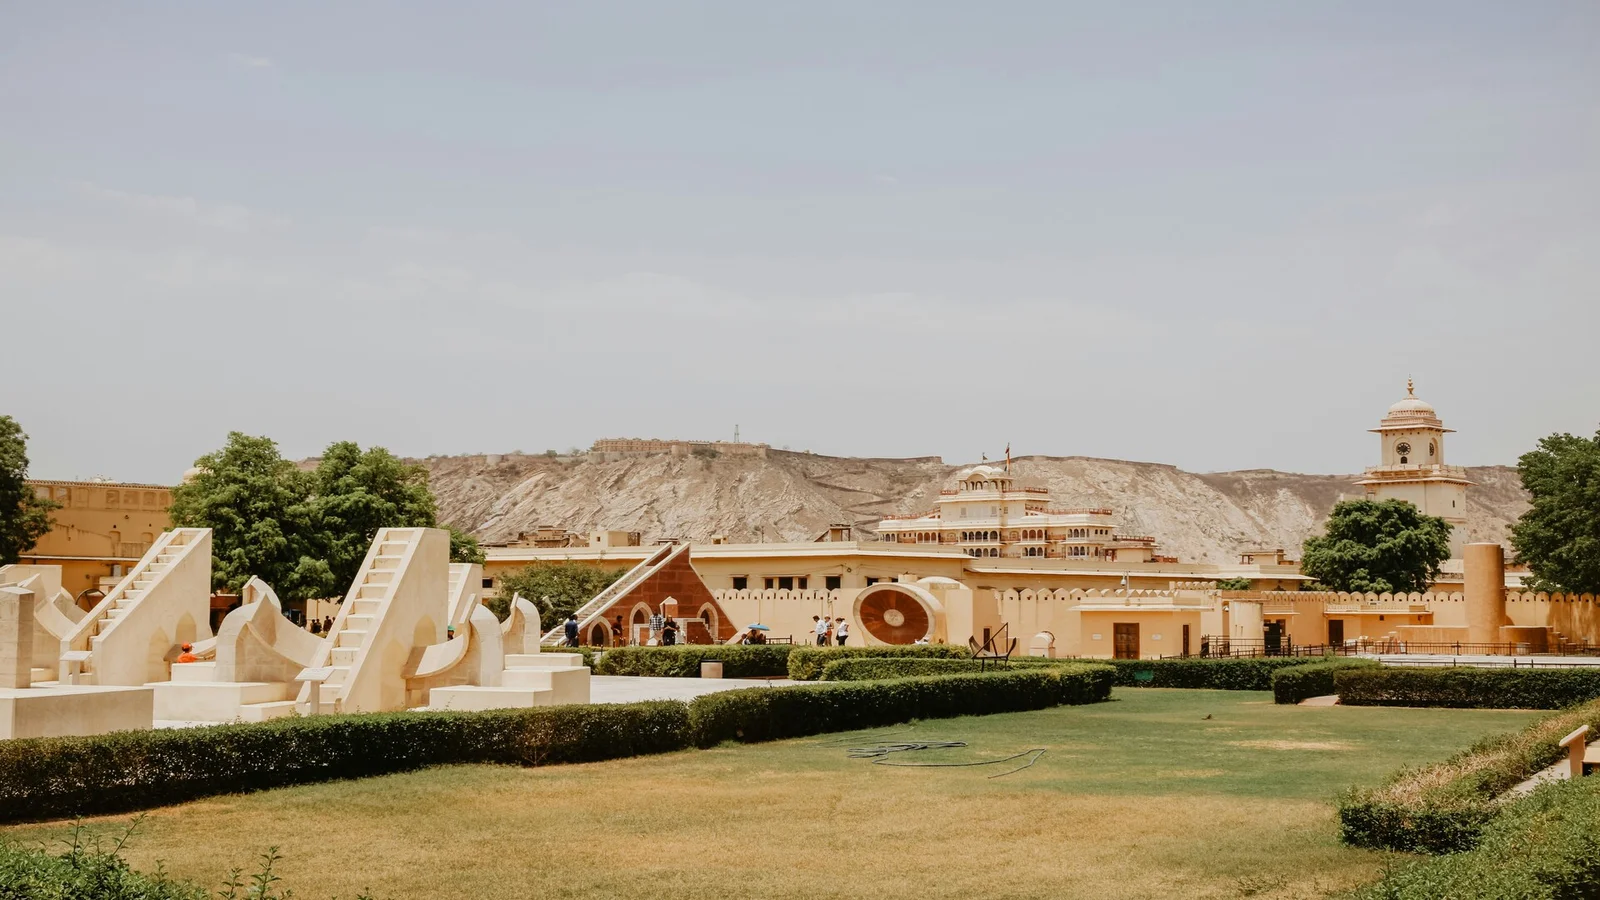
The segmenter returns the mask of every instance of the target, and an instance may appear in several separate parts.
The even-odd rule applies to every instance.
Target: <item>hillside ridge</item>
[[[926,513],[962,466],[946,464],[939,457],[893,458],[833,457],[772,449],[765,458],[658,454],[602,459],[584,454],[560,457],[508,454],[434,457],[416,461],[427,468],[443,520],[488,541],[504,541],[544,524],[582,531],[602,528],[642,532],[646,542],[666,537],[701,541],[720,535],[736,542],[810,541],[833,523],[850,523],[859,539],[870,539],[883,516]],[[1232,562],[1243,547],[1280,546],[1296,551],[1307,536],[1318,532],[1335,501],[1362,496],[1354,474],[1315,475],[1260,469],[1195,474],[1164,463],[1036,454],[1012,459],[1012,469],[1020,483],[1048,487],[1057,506],[1110,506],[1125,530],[1155,536],[1164,551],[1186,562]],[[1506,542],[1509,527],[1529,504],[1514,468],[1506,466],[1468,467],[1468,539]]]

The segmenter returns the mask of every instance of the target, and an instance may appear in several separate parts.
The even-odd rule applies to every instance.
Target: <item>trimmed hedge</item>
[[[1517,669],[1387,667],[1375,670],[1353,670],[1339,673],[1334,680],[1343,705],[1518,709],[1559,709],[1600,698],[1600,668],[1546,669]]]
[[[861,658],[926,658],[971,659],[971,653],[966,647],[948,644],[923,644],[915,645],[860,647],[809,647],[798,644],[789,656],[787,672],[791,679],[799,681],[817,681],[820,677],[824,666],[833,660]]]
[[[1077,705],[1107,700],[1112,686],[1112,670],[1101,665],[1064,663],[1056,667],[984,673],[855,682],[840,682],[784,688],[751,688],[705,695],[690,703],[690,724],[695,745],[709,748],[725,741],[758,742],[836,731],[876,727],[913,720],[1034,710],[1061,705]]]
[[[1469,849],[1476,844],[1484,828],[1501,811],[1497,799],[1514,786],[1561,759],[1564,754],[1557,741],[1583,724],[1600,731],[1600,700],[1538,720],[1520,732],[1490,737],[1438,764],[1397,772],[1386,784],[1374,789],[1355,789],[1342,796],[1339,808],[1342,838],[1346,843],[1367,848],[1444,853]]]
[[[216,794],[252,791],[288,785],[385,774],[447,763],[494,763],[530,766],[603,760],[679,750],[688,746],[688,710],[682,702],[661,701],[620,705],[580,705],[480,712],[417,712],[287,718],[264,723],[125,732],[89,737],[0,740],[0,822],[104,814],[175,803]]]
[[[666,647],[621,647],[604,652],[594,674],[626,676],[675,677],[699,677],[701,661],[719,661],[723,663],[723,678],[755,677],[782,677],[788,674],[788,659],[795,645],[689,645]]]
[[[573,647],[557,644],[543,644],[539,650],[544,653],[576,653],[582,657],[582,664],[593,670],[596,664],[595,659],[596,654],[605,652],[603,648],[598,648],[587,646]]]
[[[1278,670],[1324,662],[1326,657],[1254,657],[1217,659],[1185,658],[1150,660],[1116,660],[1102,661],[1115,667],[1117,672],[1116,686],[1258,691],[1272,691],[1272,677]]]
[[[1600,780],[1593,777],[1551,783],[1509,806],[1495,822],[1484,828],[1478,847],[1468,852],[1449,854],[1390,871],[1382,881],[1355,895],[1360,900],[1579,900],[1600,895]]]
[[[1380,664],[1375,660],[1354,658],[1343,658],[1280,669],[1272,674],[1271,681],[1275,704],[1296,704],[1312,697],[1326,696],[1336,693],[1335,673],[1348,668],[1375,667]]]
[[[987,671],[1006,671],[1018,668],[1033,668],[1062,665],[1071,661],[1032,657],[1015,658],[1001,668],[990,662],[987,666],[975,659],[914,658],[862,658],[833,660],[824,666],[820,680],[825,682],[881,680],[893,678],[976,673]]]

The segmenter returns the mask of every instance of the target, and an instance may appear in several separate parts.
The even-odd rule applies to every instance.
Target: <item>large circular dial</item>
[[[1396,452],[1401,455],[1409,455],[1412,447],[1406,442],[1402,441],[1396,445]]]

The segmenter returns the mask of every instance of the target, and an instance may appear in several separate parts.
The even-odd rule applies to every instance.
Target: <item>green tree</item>
[[[1538,448],[1519,457],[1518,470],[1523,486],[1532,496],[1531,506],[1512,527],[1511,538],[1518,560],[1527,564],[1535,577],[1531,587],[1538,590],[1560,590],[1576,592],[1600,592],[1600,431],[1593,440],[1558,433],[1540,440]]]
[[[406,463],[379,446],[363,451],[354,441],[329,444],[312,475],[311,509],[318,548],[331,573],[333,584],[342,587],[352,583],[380,527],[435,527],[437,518],[435,500],[429,489],[427,471],[420,465]]]
[[[1441,518],[1424,515],[1413,504],[1399,500],[1352,500],[1335,504],[1323,535],[1309,537],[1303,544],[1302,572],[1330,590],[1357,592],[1415,592],[1427,590],[1438,575],[1440,564],[1449,557],[1450,525]]]
[[[1219,579],[1216,586],[1218,590],[1227,591],[1249,591],[1252,587],[1252,579],[1245,577],[1239,577],[1237,578]]]
[[[486,557],[479,543],[476,538],[454,526],[446,526],[450,533],[450,558],[452,563],[472,563],[481,564],[485,562]]]
[[[336,591],[333,575],[322,555],[311,507],[313,478],[280,455],[276,443],[269,439],[231,432],[223,448],[196,460],[196,476],[173,490],[170,513],[174,526],[212,528],[213,589],[234,593],[253,575],[269,582],[281,597],[294,600],[330,596]]]
[[[362,449],[354,442],[337,442],[328,446],[314,471],[303,471],[281,456],[272,440],[233,432],[224,448],[197,460],[198,477],[174,490],[171,515],[178,527],[207,527],[213,530],[213,587],[220,591],[236,591],[253,575],[265,579],[286,600],[341,596],[352,583],[378,530],[387,527],[437,527],[436,502],[429,488],[426,468],[402,461],[384,448]],[[474,538],[451,528],[451,562],[483,562],[483,555]]]
[[[16,563],[20,554],[32,548],[52,527],[50,512],[59,507],[57,503],[40,497],[26,482],[29,461],[26,452],[27,436],[11,416],[0,415],[0,565]]]
[[[519,593],[539,607],[541,621],[545,628],[553,627],[626,573],[626,568],[604,569],[569,561],[530,565],[510,572],[502,576],[497,595],[487,603],[500,619],[505,620],[513,596]]]

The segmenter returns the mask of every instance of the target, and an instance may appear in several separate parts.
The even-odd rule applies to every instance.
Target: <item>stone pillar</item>
[[[1465,602],[1469,643],[1497,643],[1500,639],[1500,627],[1509,623],[1506,613],[1506,596],[1503,548],[1497,543],[1474,543],[1466,545],[1464,554],[1465,578]]]
[[[34,630],[33,615],[34,595],[32,591],[15,587],[0,587],[0,689],[19,689],[31,687],[31,680]]]

